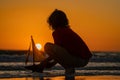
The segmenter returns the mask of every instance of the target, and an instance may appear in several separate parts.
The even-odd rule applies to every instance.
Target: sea
[[[25,77],[31,77],[48,76],[62,76],[66,75],[64,73],[65,71],[63,67],[59,64],[57,64],[53,67],[49,69],[45,69],[44,72],[45,73],[40,73],[29,71],[31,70],[27,70],[23,67],[27,66],[25,64],[26,55],[27,51],[11,50],[0,50],[0,78],[4,78]],[[92,58],[91,58],[89,63],[84,67],[76,68],[75,71],[76,71],[75,75],[78,76],[96,75],[111,75],[120,76],[120,52],[104,52],[96,51],[95,53],[95,51],[91,53],[93,54]],[[29,60],[28,65],[32,65],[32,61],[30,61]]]

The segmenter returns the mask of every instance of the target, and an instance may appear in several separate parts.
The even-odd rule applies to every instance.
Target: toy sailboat
[[[29,62],[29,57],[33,57],[32,58],[33,65],[35,65],[35,62],[40,62],[44,60],[45,58],[45,53],[42,51],[38,50],[36,46],[35,47],[35,43],[32,36],[31,35],[31,40],[29,48],[27,52],[27,54],[25,63],[27,66],[28,60]]]

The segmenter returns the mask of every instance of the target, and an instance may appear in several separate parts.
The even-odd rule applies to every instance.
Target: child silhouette
[[[31,66],[27,66],[26,68],[31,70],[33,71],[40,72],[42,73],[44,69],[45,68],[49,68],[53,66],[57,63],[58,63],[63,67],[64,67],[66,75],[67,74],[74,74],[75,72],[75,68],[78,67],[84,67],[89,61],[89,60],[92,56],[92,55],[89,49],[85,43],[78,34],[77,34],[70,28],[69,23],[69,22],[66,15],[63,11],[55,9],[49,17],[47,21],[50,27],[53,31],[52,35],[54,40],[54,43],[49,43],[49,42],[45,44],[44,48],[45,52],[46,53],[50,56],[48,57],[43,61],[40,64]]]

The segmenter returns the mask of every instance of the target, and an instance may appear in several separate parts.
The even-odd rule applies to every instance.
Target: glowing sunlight
[[[38,50],[41,50],[42,46],[40,43],[37,43],[36,46]]]

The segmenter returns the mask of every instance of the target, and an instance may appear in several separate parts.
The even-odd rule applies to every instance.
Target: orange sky
[[[28,49],[28,48],[30,41],[30,36],[33,35],[33,37],[36,43],[41,43],[43,47],[43,45],[47,42],[53,42],[51,34],[52,32],[48,27],[48,25],[46,21],[51,12],[56,8],[62,10],[67,14],[70,24],[71,28],[82,37],[89,47],[91,51],[120,51],[120,14],[120,0],[64,0],[66,1],[58,0],[10,0],[0,0],[0,49],[8,49],[23,50]]]

